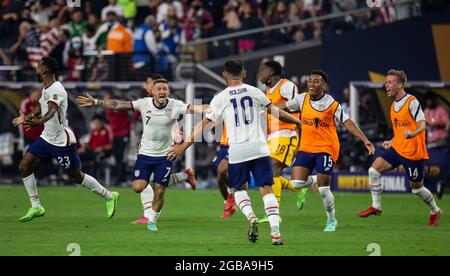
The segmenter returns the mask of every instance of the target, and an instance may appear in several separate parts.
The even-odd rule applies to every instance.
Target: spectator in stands
[[[97,82],[106,81],[108,78],[109,74],[109,70],[107,65],[103,57],[103,56],[100,55],[94,62],[92,66],[92,74],[89,80],[89,81],[93,82]]]
[[[264,25],[263,21],[257,17],[256,13],[252,10],[252,6],[248,3],[245,3],[240,6],[240,15],[241,29],[242,31],[251,29],[256,28],[263,27]],[[257,35],[250,35],[240,38],[239,37],[238,46],[239,53],[246,53],[254,50],[256,46],[256,40],[260,39],[260,35],[256,34]]]
[[[160,26],[162,47],[159,53],[156,71],[164,75],[168,80],[172,79],[172,66],[178,61],[179,51],[180,44],[184,44],[186,42],[184,40],[183,29],[179,23],[177,16],[172,16],[162,24]]]
[[[118,21],[118,17],[116,13],[113,11],[108,11],[106,15],[106,22],[103,23],[97,30],[96,34],[97,40],[96,44],[98,49],[106,49],[107,45],[107,38],[110,31],[113,27],[115,27]]]
[[[31,8],[31,17],[36,23],[44,25],[48,24],[50,19],[53,14],[53,11],[50,5],[52,1],[48,0],[39,0],[35,2],[35,3]]]
[[[39,100],[41,96],[41,91],[38,89],[34,89],[28,97],[23,100],[22,101],[20,105],[20,112],[27,116],[39,106],[40,106],[39,101]],[[31,144],[39,138],[44,128],[43,125],[39,126],[27,130],[21,125],[24,136],[24,142],[25,146],[31,145]]]
[[[85,31],[88,24],[87,22],[83,20],[83,16],[81,10],[77,9],[72,12],[71,16],[72,20],[69,24],[70,31],[72,39],[74,37],[82,37],[82,36]]]
[[[113,136],[113,142],[112,153],[114,157],[116,165],[114,171],[116,175],[115,183],[119,184],[122,183],[126,183],[127,167],[126,163],[124,159],[125,153],[129,142],[130,136],[130,116],[128,112],[123,110],[113,110],[107,109],[106,112],[108,121],[111,127]],[[104,96],[104,100],[109,100],[112,98],[110,93],[108,93]]]
[[[133,27],[133,20],[137,13],[137,11],[136,0],[118,0],[118,4],[123,7],[124,11],[124,16],[127,21],[127,26],[131,28]]]
[[[428,92],[425,97],[425,107],[424,111],[427,125],[427,140],[428,146],[433,147],[438,147],[447,146],[447,141],[449,134],[446,128],[449,122],[449,113],[447,108],[442,105],[438,103],[438,99],[436,95],[431,92]]]
[[[267,25],[274,25],[283,23],[288,21],[288,11],[286,5],[283,1],[277,1],[270,7],[266,16],[265,20]],[[283,28],[272,31],[270,34],[271,45],[277,45],[284,44],[291,41],[291,36],[289,32],[288,28]]]
[[[159,51],[160,47],[157,42],[157,39],[160,35],[157,26],[155,18],[152,14],[146,17],[145,22],[140,25],[135,29],[133,37],[134,37],[134,54],[133,59],[134,67],[136,71],[136,80],[141,81],[152,72],[154,71],[156,58]]]
[[[207,37],[214,26],[214,21],[210,12],[203,8],[203,3],[199,0],[193,0],[190,8],[185,17],[184,22],[184,29],[187,42],[188,41],[197,40],[201,38]]]
[[[133,37],[130,31],[125,27],[124,23],[120,21],[114,25],[109,32],[107,36],[107,49],[117,54],[126,53],[133,53]]]
[[[225,25],[227,32],[233,32],[238,30],[241,28],[241,24],[240,19],[237,12],[239,5],[238,1],[236,0],[229,0],[227,4],[223,6],[223,16],[222,20]]]
[[[101,14],[101,18],[102,22],[104,22],[108,21],[107,14],[108,16],[108,12],[112,11],[116,15],[120,17],[123,17],[124,15],[124,8],[120,5],[118,5],[117,0],[109,0],[109,5],[103,8]]]
[[[86,143],[81,145],[79,151],[81,159],[86,166],[87,172],[93,175],[98,176],[102,167],[102,161],[112,155],[112,146],[113,148],[111,131],[104,125],[102,116],[96,115],[91,121],[91,129]]]
[[[179,20],[182,20],[184,15],[184,10],[183,5],[180,1],[176,0],[166,0],[168,1],[163,1],[158,7],[157,11],[157,15],[156,19],[158,23],[161,23],[169,17],[167,16],[171,16],[173,15],[169,15],[169,9],[171,8],[175,9],[175,14]]]

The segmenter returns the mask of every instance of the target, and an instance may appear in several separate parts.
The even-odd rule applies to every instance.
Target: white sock
[[[84,180],[83,180],[81,185],[87,188],[93,192],[97,194],[107,200],[113,199],[112,198],[112,194],[97,181],[96,179],[89,175],[85,173],[85,175]]]
[[[154,192],[152,187],[149,183],[147,186],[140,194],[142,206],[144,212],[144,216],[147,218],[149,218],[153,200],[154,196]]]
[[[274,194],[273,193],[269,193],[264,196],[263,199],[265,211],[270,225],[271,230],[271,234],[278,233],[280,232],[279,223],[279,205],[277,200]]]
[[[23,179],[23,182],[29,196],[32,207],[33,208],[37,208],[42,207],[40,202],[38,193],[37,188],[36,180],[33,173],[31,175]]]
[[[252,208],[250,199],[247,193],[247,191],[243,190],[242,191],[238,191],[234,193],[234,196],[236,204],[243,214],[246,216],[247,220],[249,220],[256,217],[254,213]]]
[[[180,173],[171,174],[169,182],[169,186],[170,185],[186,181],[188,178],[188,174],[184,172],[178,172]],[[150,177],[149,182],[153,182],[154,178],[154,174],[153,173]]]
[[[412,192],[420,197],[430,208],[433,213],[436,213],[440,211],[440,208],[437,206],[433,196],[431,192],[425,187],[421,187],[420,189],[413,189]]]
[[[158,219],[160,215],[160,212],[157,212],[155,211],[151,208],[150,207],[149,214],[149,218],[148,216],[149,221],[150,221],[156,224]]]
[[[326,187],[319,187],[318,189],[323,201],[324,208],[326,209],[327,217],[331,219],[335,218],[335,207],[334,198],[333,194],[332,194],[329,186],[324,186]]]
[[[308,176],[307,180],[306,181],[302,180],[291,180],[292,183],[294,188],[299,189],[307,188],[316,183],[317,183],[317,176],[315,175],[311,176]]]
[[[369,181],[370,189],[372,197],[372,206],[377,209],[381,209],[381,193],[383,188],[381,182],[381,173],[379,172],[375,169],[371,167],[368,171],[369,175]]]
[[[171,174],[169,182],[169,185],[178,183],[183,182],[185,182],[188,178],[188,174],[184,172],[177,172],[179,173]]]

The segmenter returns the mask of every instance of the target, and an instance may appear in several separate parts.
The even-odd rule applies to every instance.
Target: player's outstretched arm
[[[421,132],[425,131],[426,127],[426,121],[424,120],[417,122],[417,127],[415,131],[407,130],[405,130],[403,134],[404,138],[409,139],[413,138],[420,134]]]
[[[178,160],[184,153],[196,140],[202,133],[204,128],[210,121],[208,118],[204,118],[203,120],[196,125],[193,131],[188,139],[183,143],[178,145],[174,145],[172,150],[169,152],[168,157],[169,160]]]
[[[202,114],[206,113],[209,107],[209,105],[194,105],[190,104],[187,109],[186,113],[191,114],[195,113],[198,114]]]
[[[369,155],[370,155],[374,154],[375,150],[375,148],[373,145],[361,130],[350,118],[343,123],[346,128],[351,134],[355,136],[363,142],[368,151]]]
[[[268,113],[277,118],[281,121],[287,123],[291,124],[295,124],[300,127],[301,122],[298,118],[294,117],[285,111],[273,105],[270,105],[267,107]]]
[[[133,110],[133,108],[131,102],[127,101],[122,101],[113,99],[107,100],[99,100],[94,98],[90,95],[86,93],[86,96],[79,96],[76,98],[76,102],[82,107],[99,106],[103,107],[107,109],[118,110]]]

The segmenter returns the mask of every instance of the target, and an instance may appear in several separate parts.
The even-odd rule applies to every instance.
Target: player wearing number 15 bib
[[[402,71],[392,69],[388,72],[385,85],[387,96],[395,100],[392,104],[390,114],[394,137],[392,140],[383,142],[383,146],[386,150],[374,162],[369,170],[369,181],[372,198],[372,204],[369,208],[358,213],[359,217],[367,217],[371,215],[380,215],[382,211],[381,206],[381,195],[382,189],[381,174],[402,165],[410,181],[412,192],[420,197],[430,208],[430,216],[428,226],[432,227],[436,227],[441,216],[442,212],[437,205],[431,192],[423,185],[424,171],[424,160],[429,159],[426,147],[425,134],[426,125],[425,120],[425,116],[418,101],[414,96],[407,94],[404,90],[406,79],[406,74]]]
[[[310,73],[307,84],[308,92],[297,95],[291,100],[286,103],[279,104],[281,108],[286,108],[293,112],[301,112],[300,118],[302,122],[300,148],[293,166],[292,173],[292,182],[295,188],[301,189],[311,186],[315,181],[310,175],[315,168],[317,172],[317,182],[319,189],[327,215],[327,221],[324,231],[329,232],[335,231],[337,225],[337,221],[335,217],[335,208],[334,197],[330,190],[330,185],[332,177],[333,164],[337,161],[340,148],[336,127],[336,120],[341,123],[354,135],[364,142],[369,154],[373,154],[375,150],[373,146],[364,134],[343,111],[339,103],[333,99],[333,97],[326,93],[328,88],[327,81],[328,77],[326,73],[319,70],[315,70]]]

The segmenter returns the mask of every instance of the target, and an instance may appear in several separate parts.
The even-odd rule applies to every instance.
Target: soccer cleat
[[[272,233],[271,236],[272,241],[272,245],[283,245],[281,238],[281,234],[279,233]]]
[[[185,171],[185,173],[188,175],[188,179],[185,181],[190,185],[191,185],[192,190],[196,190],[196,187],[197,183],[195,177],[195,170],[194,172],[193,168],[187,168]]]
[[[430,216],[428,226],[431,227],[437,227],[438,225],[439,220],[442,215],[442,210],[439,211],[439,212],[432,214],[430,214]]]
[[[338,223],[336,219],[334,218],[332,219],[328,218],[327,221],[327,223],[323,231],[326,232],[334,232],[336,229]]]
[[[136,220],[130,223],[133,224],[147,224],[148,222],[148,218],[147,218],[144,216],[141,217]]]
[[[228,195],[226,202],[224,206],[224,211],[221,217],[222,218],[224,219],[229,217],[235,213],[236,209],[234,198],[234,196],[232,195]]]
[[[148,220],[147,227],[150,231],[158,231],[158,229],[156,223],[149,221]]]
[[[45,209],[42,207],[37,207],[35,208],[30,208],[27,212],[25,216],[24,216],[19,219],[20,222],[26,222],[38,217],[44,216],[45,212]]]
[[[372,215],[379,216],[381,215],[382,211],[381,209],[377,209],[372,206],[371,205],[368,209],[361,211],[358,214],[359,217],[365,218]]]
[[[120,196],[118,192],[111,192],[112,196],[112,199],[106,201],[107,215],[110,220],[113,216],[114,216],[119,198]]]
[[[306,196],[308,189],[304,188],[297,192],[297,203],[296,201],[297,209],[301,211],[306,201]]]
[[[258,220],[255,216],[254,218],[249,220],[248,235],[248,239],[253,243],[255,243],[257,241],[258,235]]]
[[[269,221],[266,215],[263,219],[259,220],[259,223],[269,223]],[[280,215],[279,218],[279,223],[282,223],[282,219]]]

